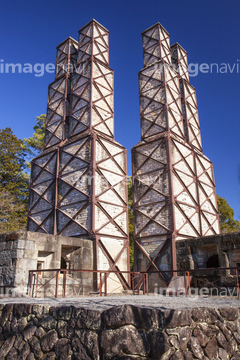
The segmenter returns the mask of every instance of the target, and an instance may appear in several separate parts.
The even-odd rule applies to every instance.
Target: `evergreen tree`
[[[10,128],[6,128],[1,130],[0,131],[0,231],[2,232],[21,229],[26,227],[27,217],[28,190],[29,188],[29,176],[24,171],[26,167],[25,159],[26,151],[23,141],[15,136]]]
[[[240,231],[240,222],[234,219],[234,210],[232,209],[224,198],[217,196],[218,209],[219,213],[220,228],[222,233],[224,233]]]
[[[26,147],[27,155],[28,153],[29,160],[36,157],[43,151],[44,145],[45,130],[46,122],[46,116],[47,115],[43,114],[35,118],[37,119],[37,124],[33,127],[34,131],[32,137],[26,138],[24,139],[24,143]],[[30,162],[27,162],[27,165],[29,169],[31,167]]]

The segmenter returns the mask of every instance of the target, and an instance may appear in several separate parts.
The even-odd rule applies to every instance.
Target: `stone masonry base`
[[[212,359],[221,360],[240,360],[240,316],[238,308],[201,308],[178,310],[163,310],[139,308],[131,305],[125,305],[111,308],[102,312],[95,310],[86,309],[69,306],[52,307],[40,305],[20,304],[8,304],[0,306],[0,360],[32,360],[36,359],[47,360],[62,359],[60,360],[74,359],[79,360],[102,359],[106,360],[115,359],[123,360],[138,359],[185,360],[199,359],[204,360]]]

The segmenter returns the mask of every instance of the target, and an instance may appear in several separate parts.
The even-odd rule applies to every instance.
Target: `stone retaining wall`
[[[191,310],[167,310],[143,309],[128,305],[111,308],[102,312],[88,309],[76,308],[72,306],[66,307],[51,307],[39,305],[19,304],[7,304],[0,307],[1,316],[0,321],[0,359],[15,360],[31,360],[35,359],[48,360],[59,359],[63,360],[72,359],[80,360],[119,359],[123,360],[138,359],[185,360],[197,359],[240,360],[240,318],[238,309],[230,308],[213,309],[207,308],[198,308]]]

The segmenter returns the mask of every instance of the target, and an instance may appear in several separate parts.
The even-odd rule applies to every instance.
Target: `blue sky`
[[[239,20],[240,2],[233,0],[224,1],[188,0],[155,1],[151,0],[103,0],[81,1],[44,0],[40,1],[7,1],[1,3],[0,28],[0,66],[4,63],[42,63],[46,64],[55,62],[56,46],[69,36],[77,39],[79,29],[94,17],[110,31],[110,66],[115,72],[115,138],[128,149],[128,172],[131,173],[131,149],[140,139],[140,129],[138,87],[138,72],[143,66],[142,55],[141,32],[157,22],[161,23],[171,35],[171,43],[178,42],[187,50],[189,63],[205,64],[217,63],[220,69],[222,63],[230,64],[226,74],[215,71],[204,73],[200,72],[190,78],[191,84],[196,88],[204,154],[213,162],[218,196],[225,197],[235,212],[235,218],[240,220],[239,140],[240,132],[240,85],[240,48],[239,44],[240,24]],[[32,136],[36,116],[46,112],[48,84],[54,80],[54,74],[45,72],[44,76],[35,76],[35,74],[23,74],[0,73],[0,128],[11,127],[16,136],[20,138]]]

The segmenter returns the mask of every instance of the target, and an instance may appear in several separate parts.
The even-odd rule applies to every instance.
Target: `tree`
[[[37,117],[36,116],[37,122],[37,124],[33,127],[34,131],[33,136],[25,139],[24,140],[27,152],[31,159],[36,157],[43,151],[44,145],[45,130],[46,124],[46,116],[47,115],[43,114]],[[27,164],[28,168],[30,168],[30,164],[28,161]]]
[[[2,233],[10,231],[18,230],[26,227],[26,205],[23,203],[19,202],[18,197],[5,191],[0,186],[0,233]]]
[[[26,154],[26,149],[23,141],[15,136],[10,128],[0,130],[0,230],[1,232],[13,230],[18,230],[26,227],[27,217],[28,190],[29,186],[29,176],[24,171],[26,168],[25,158]]]
[[[128,205],[129,223],[129,231],[130,249],[130,266],[131,270],[133,269],[134,259],[134,229],[133,210],[133,189],[132,178],[130,175],[128,178]]]
[[[232,209],[224,198],[217,196],[217,201],[219,214],[220,228],[222,233],[224,233],[240,231],[240,222],[234,219],[234,210]]]

